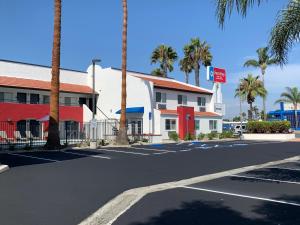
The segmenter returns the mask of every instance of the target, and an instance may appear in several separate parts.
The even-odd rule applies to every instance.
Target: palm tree
[[[165,45],[159,45],[152,53],[151,60],[151,64],[155,63],[159,63],[160,65],[160,67],[163,72],[163,77],[167,77],[168,73],[168,71],[171,72],[173,71],[173,65],[175,61],[176,61],[178,57],[176,52],[172,47]]]
[[[52,69],[51,73],[52,73],[51,85],[50,106],[49,121],[48,138],[46,143],[45,148],[50,149],[57,149],[61,147],[59,133],[59,89],[60,83],[59,79],[60,75],[60,56],[61,34],[61,0],[55,0],[55,4],[54,27],[53,46],[52,51]]]
[[[276,59],[271,57],[268,53],[268,47],[263,47],[265,48],[261,48],[257,49],[258,60],[254,59],[247,60],[244,64],[244,66],[248,67],[251,66],[256,68],[260,68],[262,76],[262,81],[264,88],[265,86],[265,73],[268,66],[277,63]],[[263,97],[263,111],[266,112],[266,97]],[[266,120],[266,114],[265,114],[262,119]]]
[[[281,64],[287,63],[287,56],[290,49],[291,49],[295,42],[298,42],[300,33],[300,26],[298,25],[300,22],[300,0],[289,0],[287,6],[279,11],[276,23],[272,30],[269,44],[271,48],[271,52],[275,55],[276,60]],[[216,12],[218,19],[219,24],[223,27],[227,11],[230,16],[235,6],[238,13],[242,14],[242,16],[246,16],[248,8],[250,8],[255,5],[259,5],[263,2],[268,0],[216,0],[217,5]]]
[[[163,77],[164,76],[164,72],[161,70],[163,69],[157,68],[155,69],[150,73],[154,76],[156,76]]]
[[[184,50],[185,54],[189,59],[189,60],[192,64],[193,69],[195,72],[195,84],[196,86],[200,86],[200,80],[199,82],[200,72],[200,68],[201,64],[205,66],[207,66],[211,65],[212,57],[211,53],[210,52],[210,47],[205,41],[201,42],[199,38],[192,38],[190,43],[184,47]]]
[[[184,57],[184,58],[180,60],[179,64],[180,66],[180,70],[185,73],[185,81],[188,85],[189,81],[189,75],[192,71],[193,67],[192,68],[192,64],[188,57]]]
[[[121,102],[121,109],[120,126],[116,142],[120,145],[126,145],[128,144],[128,140],[126,124],[126,100],[127,96],[126,87],[127,89],[126,80],[127,60],[127,19],[128,15],[127,6],[127,0],[122,0],[123,6],[123,22],[122,43],[122,81]]]
[[[267,93],[266,89],[264,88],[261,80],[259,80],[259,76],[254,77],[252,74],[250,74],[245,78],[243,78],[240,82],[238,87],[236,90],[236,92],[235,97],[239,96],[240,97],[244,100],[246,100],[249,105],[248,116],[248,120],[252,120],[253,118],[253,104],[255,101],[255,99],[257,96],[264,97]]]
[[[289,88],[291,87],[286,87],[286,92],[283,92],[280,97],[282,97],[275,102],[275,103],[286,102],[284,103],[289,103],[293,104],[294,109],[295,121],[295,127],[297,130],[298,126],[298,122],[297,113],[298,105],[300,102],[300,93],[297,87]]]

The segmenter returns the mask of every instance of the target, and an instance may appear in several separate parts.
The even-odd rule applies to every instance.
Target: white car
[[[234,133],[239,134],[242,132],[243,133],[247,132],[246,127],[246,125],[244,124],[242,124],[242,128],[241,130],[241,125],[239,124],[240,125],[235,125],[234,129]]]

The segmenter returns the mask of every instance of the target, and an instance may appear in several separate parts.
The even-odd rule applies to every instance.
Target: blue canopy
[[[144,107],[128,107],[130,108],[126,108],[126,113],[144,113]],[[116,114],[120,114],[121,113],[121,109],[117,111]]]

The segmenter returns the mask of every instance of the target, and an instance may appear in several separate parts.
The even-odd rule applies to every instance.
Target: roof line
[[[4,62],[13,63],[21,64],[26,65],[35,66],[47,68],[52,68],[49,66],[43,65],[30,63],[17,61],[2,59],[0,59],[0,61]],[[74,72],[87,73],[86,71],[77,70],[73,69],[60,68],[61,70],[70,71]]]

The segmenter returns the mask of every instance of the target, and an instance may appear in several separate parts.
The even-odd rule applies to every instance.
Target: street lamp
[[[96,110],[94,109],[96,109],[95,104],[96,106],[95,101],[95,67],[96,63],[100,63],[102,61],[99,59],[94,59],[92,60],[93,70],[93,94],[92,103],[93,115],[93,119],[95,118],[95,114]]]

